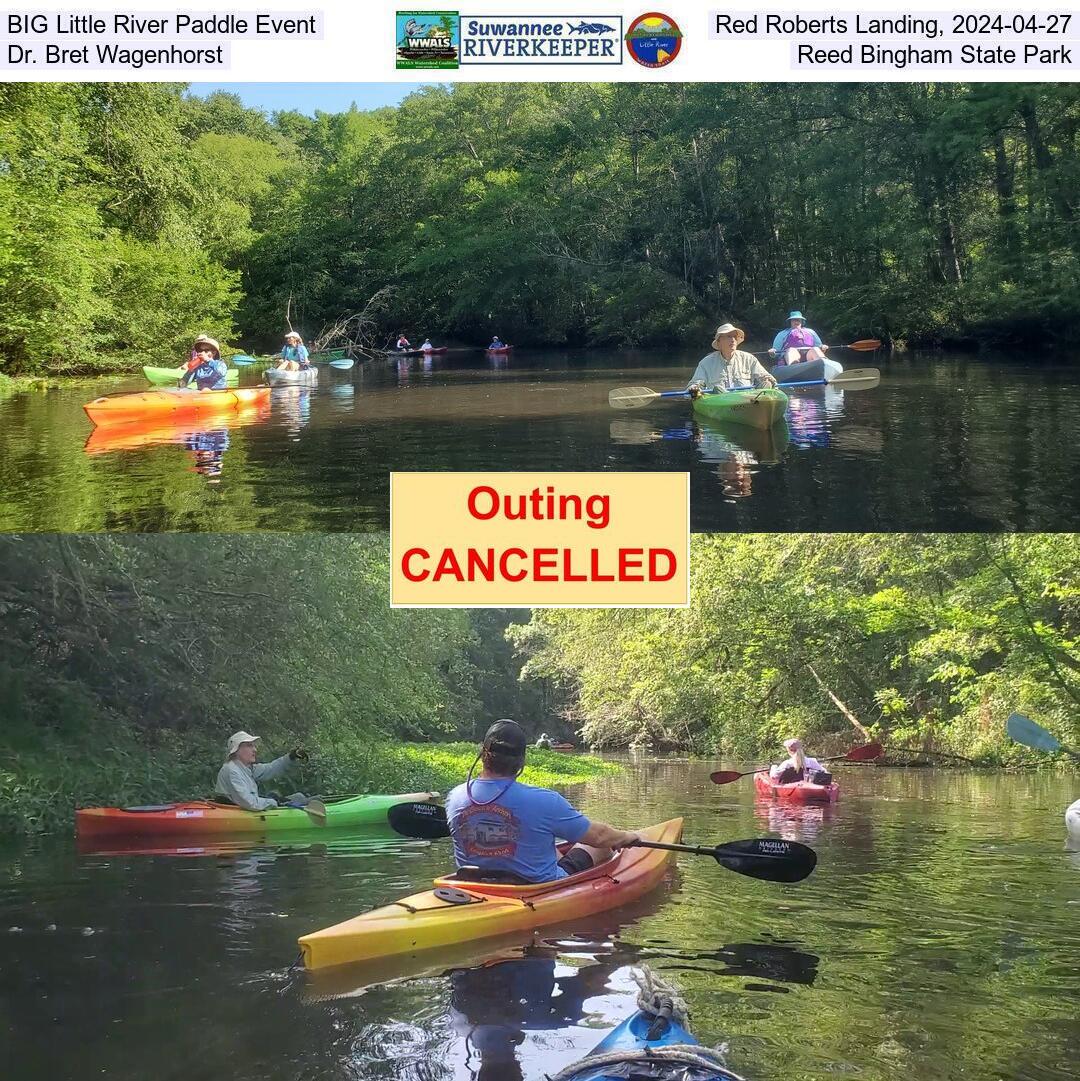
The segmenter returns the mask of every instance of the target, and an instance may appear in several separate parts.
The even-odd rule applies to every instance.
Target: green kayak
[[[693,400],[693,410],[704,417],[767,431],[784,416],[788,401],[787,395],[779,389],[738,390],[704,393]]]
[[[226,804],[198,801],[134,807],[104,807],[76,810],[76,829],[80,837],[112,837],[134,835],[168,837],[203,835],[263,834],[315,828],[335,828],[386,824],[389,808],[401,803],[429,802],[438,797],[438,793],[421,792],[398,795],[368,795],[329,797],[322,801],[325,811],[325,819],[298,808],[275,808],[257,812]]]
[[[144,366],[142,370],[150,383],[156,386],[175,386],[185,370],[181,367],[171,368]],[[239,385],[239,369],[229,369],[226,376],[227,387],[234,387]]]

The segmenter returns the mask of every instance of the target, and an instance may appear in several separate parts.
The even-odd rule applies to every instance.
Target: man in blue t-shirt
[[[509,881],[550,882],[588,869],[610,858],[613,849],[629,847],[640,838],[637,833],[620,830],[601,822],[591,822],[555,791],[523,784],[515,780],[525,765],[527,738],[520,725],[505,718],[494,723],[487,731],[478,757],[483,766],[480,776],[460,785],[449,793],[444,804],[454,843],[456,866],[476,866],[490,875],[493,871]],[[557,840],[571,841],[575,846],[560,859],[555,846]]]

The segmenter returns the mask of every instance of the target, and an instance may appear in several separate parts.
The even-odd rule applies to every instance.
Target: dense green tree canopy
[[[912,342],[1064,340],[1080,304],[1079,92],[1074,84],[717,84],[466,84],[425,88],[392,109],[337,114],[261,113],[220,92],[203,101],[167,84],[8,84],[0,89],[0,368],[9,372],[94,370],[135,364],[182,348],[193,333],[205,329],[253,348],[276,343],[287,311],[309,338],[390,286],[380,330],[481,338],[495,332],[522,343],[645,343],[688,339],[731,317],[761,334],[777,329],[789,304],[809,309],[813,323],[837,338],[873,335]]]
[[[1020,748],[1005,741],[1004,720],[1012,710],[1025,711],[1075,745],[1080,743],[1080,548],[1075,534],[1001,535],[935,534],[696,535],[692,540],[693,604],[686,610],[541,610],[512,633],[527,658],[524,675],[551,678],[573,704],[585,737],[592,745],[666,744],[743,753],[773,748],[793,731],[842,746],[860,737],[827,689],[866,727],[896,746],[925,746],[987,759],[1022,757]]]

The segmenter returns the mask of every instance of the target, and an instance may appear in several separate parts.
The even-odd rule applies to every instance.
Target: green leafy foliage
[[[719,321],[732,318],[759,336],[773,333],[789,305],[801,306],[835,340],[874,336],[914,343],[1064,342],[1080,310],[1080,158],[1076,146],[1080,93],[1074,84],[488,84],[426,87],[391,110],[265,116],[227,93],[192,99],[176,84],[10,84],[0,89],[0,366],[9,373],[97,371],[136,364],[201,330],[230,334],[235,320],[249,350],[276,345],[286,310],[309,337],[393,286],[383,330],[483,340],[495,332],[520,344],[643,343],[702,340]],[[144,274],[153,291],[132,287]]]
[[[226,737],[241,727],[264,737],[269,754],[303,742],[313,753],[301,781],[315,792],[442,790],[462,778],[477,744],[444,746],[436,741],[477,738],[496,715],[515,715],[531,731],[552,727],[539,694],[517,687],[503,634],[505,622],[454,610],[390,610],[386,542],[359,537],[315,535],[179,535],[149,540],[103,535],[17,535],[0,541],[0,714],[0,826],[16,831],[70,823],[73,806],[203,797],[211,791]],[[530,751],[531,777],[541,783],[594,775],[601,767],[576,757]]]
[[[867,729],[893,745],[912,744],[988,761],[1020,761],[1031,756],[1005,739],[1004,720],[1015,709],[1038,718],[1066,743],[1080,744],[1080,607],[1077,596],[1080,547],[1074,534],[1015,535],[843,535],[695,536],[692,543],[693,599],[688,610],[543,610],[510,632],[526,660],[524,675],[545,677],[563,694],[590,745],[667,745],[742,753],[774,750],[783,736],[799,732],[818,745],[842,751],[861,736],[827,692],[832,691]]]

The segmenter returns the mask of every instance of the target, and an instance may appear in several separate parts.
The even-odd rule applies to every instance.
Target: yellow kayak
[[[592,915],[631,902],[655,888],[663,878],[673,852],[642,848],[627,848],[602,865],[558,881],[525,886],[468,882],[449,876],[434,879],[435,889],[419,893],[298,939],[306,969],[313,970],[479,940]],[[681,840],[683,819],[677,818],[641,831],[642,839],[676,844]]]

